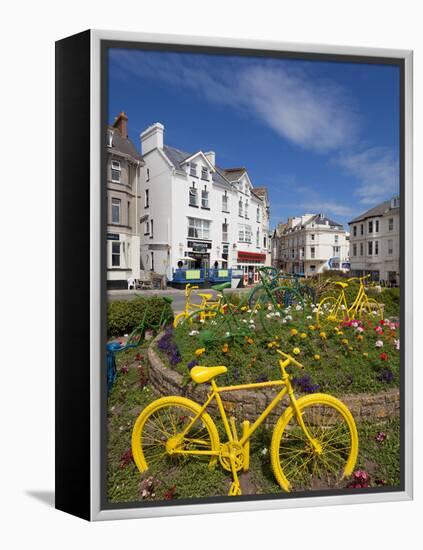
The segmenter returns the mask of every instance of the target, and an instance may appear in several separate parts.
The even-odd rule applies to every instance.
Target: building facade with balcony
[[[141,172],[144,162],[141,155],[128,137],[127,128],[128,118],[122,111],[116,118],[113,125],[108,126],[106,144],[107,163],[106,170],[107,220],[107,288],[127,288],[128,279],[133,278],[139,279],[140,273],[140,228],[139,223]]]
[[[398,196],[393,198],[378,205],[349,222],[350,232],[351,260],[351,270],[354,275],[365,275],[370,274],[375,281],[384,281],[394,285],[400,285],[400,200]]]
[[[301,273],[308,277],[329,269],[338,269],[347,270],[349,266],[349,234],[343,229],[343,225],[328,218],[323,214],[306,214],[300,217],[290,217],[286,223],[280,223],[275,230],[272,241],[272,265],[288,274]]]
[[[215,152],[185,152],[164,144],[164,126],[157,122],[141,133],[141,149],[145,165],[142,169],[141,192],[142,196],[140,217],[141,227],[141,262],[144,269],[166,275],[169,281],[173,281],[176,270],[184,270],[193,281],[203,278],[203,271],[216,268],[223,272],[231,268],[242,270],[245,281],[257,281],[257,267],[271,264],[267,238],[268,230],[269,205],[265,188],[260,187],[257,193],[245,168],[222,169],[217,165]]]

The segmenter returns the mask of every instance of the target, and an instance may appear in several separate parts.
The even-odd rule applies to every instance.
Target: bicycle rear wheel
[[[272,467],[276,478],[282,489],[286,491],[319,490],[339,487],[346,484],[344,479],[351,475],[357,460],[358,452],[358,436],[356,426],[351,413],[343,403],[330,395],[320,394],[314,394],[297,399],[297,405],[307,431],[315,445],[313,445],[300,425],[292,406],[288,407],[277,423],[273,434],[271,446],[271,457]]]
[[[383,311],[382,307],[376,300],[372,299],[367,299],[361,306],[359,312],[359,318],[361,319],[364,317],[375,320],[376,321],[380,321],[383,317]]]
[[[152,467],[156,471],[166,471],[170,466],[179,464],[188,457],[209,462],[210,467],[217,462],[217,457],[206,453],[219,450],[219,436],[215,425],[209,414],[203,412],[185,434],[186,429],[190,423],[201,411],[200,405],[186,398],[175,396],[159,398],[144,409],[135,422],[132,434],[132,453],[136,464],[141,473]],[[190,452],[184,455],[184,451]]]

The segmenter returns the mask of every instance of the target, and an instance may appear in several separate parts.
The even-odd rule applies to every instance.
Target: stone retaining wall
[[[162,395],[182,395],[201,403],[205,401],[210,390],[209,384],[197,385],[193,383],[183,386],[183,376],[164,365],[154,347],[155,342],[162,336],[160,334],[152,343],[148,349],[149,377],[154,388]],[[398,389],[394,389],[374,394],[353,394],[341,396],[340,400],[349,408],[357,422],[364,420],[383,420],[398,416],[400,412],[400,398]],[[260,391],[246,390],[240,390],[222,393],[226,411],[241,420],[245,419],[254,420],[266,407],[280,390],[276,388],[264,388]],[[288,397],[286,396],[267,418],[266,424],[272,427],[289,403]],[[213,401],[209,407],[210,411],[217,412],[217,407]]]

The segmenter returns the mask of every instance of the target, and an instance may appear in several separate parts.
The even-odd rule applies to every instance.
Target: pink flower
[[[379,334],[383,334],[383,330],[382,327],[378,326],[376,328],[375,326],[375,331]]]
[[[364,332],[364,328],[360,326],[359,325],[356,329],[356,332],[360,332],[358,333]]]
[[[381,431],[376,434],[375,438],[377,442],[381,442],[385,441],[385,440],[387,436],[385,432],[384,432]]]

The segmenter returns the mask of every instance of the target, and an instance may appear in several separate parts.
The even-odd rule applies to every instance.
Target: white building
[[[351,271],[355,275],[371,274],[373,280],[383,280],[399,286],[400,280],[400,198],[395,197],[390,200],[386,201],[367,211],[349,222],[351,237]]]
[[[141,150],[145,163],[141,186],[142,196],[141,217],[141,260],[143,268],[165,275],[172,281],[174,270],[182,266],[197,269],[217,266],[221,268],[239,268],[243,270],[247,279],[257,280],[257,267],[271,264],[268,246],[268,231],[269,205],[265,188],[260,187],[257,193],[245,168],[221,169],[216,163],[216,153],[199,151],[188,153],[164,144],[164,125],[156,123],[141,133]]]
[[[107,202],[107,288],[126,288],[128,278],[140,278],[140,247],[139,222],[141,171],[143,160],[136,148],[128,137],[127,127],[128,117],[122,112],[116,118],[114,124],[108,127],[107,132],[106,150],[107,156],[106,176]]]
[[[303,273],[308,276],[330,269],[347,269],[349,254],[349,235],[343,228],[342,224],[336,222],[321,214],[306,214],[300,217],[288,218],[288,222],[279,224],[273,235],[272,246],[272,264],[287,273]]]

